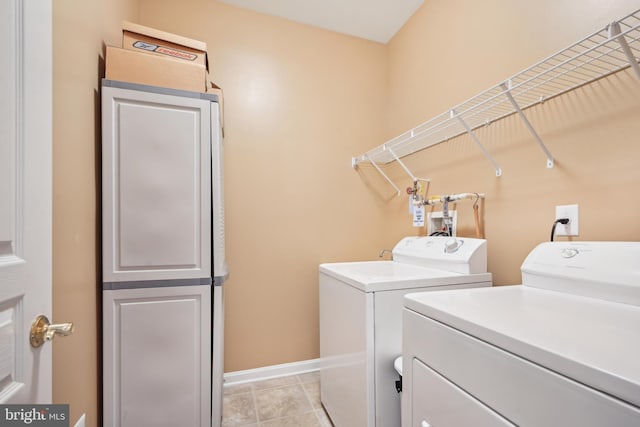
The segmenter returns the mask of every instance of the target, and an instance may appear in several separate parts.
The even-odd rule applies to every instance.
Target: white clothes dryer
[[[611,426],[640,426],[640,242],[555,242],[541,244],[532,251],[521,266],[523,285],[441,292],[409,294],[405,297],[403,343],[403,427],[454,426],[578,426],[582,427]]]
[[[320,316],[320,358],[321,400],[335,427],[398,427],[400,423],[400,399],[395,387],[396,373],[393,360],[401,354],[401,342],[403,297],[407,292],[492,286],[491,274],[486,272],[486,241],[481,239],[440,237],[408,237],[401,240],[392,251],[394,260],[321,264],[319,268]]]

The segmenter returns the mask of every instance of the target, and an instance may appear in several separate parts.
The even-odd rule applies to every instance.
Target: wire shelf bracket
[[[502,170],[498,164],[488,151],[482,144],[478,138],[473,131],[461,116],[453,108],[450,112],[451,118],[457,119],[465,130],[476,144],[485,156],[492,164],[495,169],[496,178],[502,176]]]
[[[362,155],[352,158],[352,165],[355,169],[359,163],[370,162],[380,171],[378,164],[385,164],[397,161],[414,181],[414,176],[400,159],[417,152],[452,139],[468,133],[495,169],[497,177],[501,176],[502,170],[474,133],[475,129],[517,113],[546,156],[548,169],[554,167],[554,158],[524,113],[526,109],[629,67],[640,81],[640,67],[638,59],[640,52],[640,9],[623,18],[612,22],[600,30],[458,105],[373,149]]]
[[[621,33],[620,25],[617,21],[613,21],[608,27],[609,38],[616,38],[622,50],[627,57],[630,65],[634,72],[636,76],[636,78],[640,79],[640,67],[637,60],[633,54],[624,34]]]
[[[554,160],[553,157],[524,113],[512,95],[510,91],[512,86],[512,81],[509,79],[508,84],[504,83],[500,85],[503,90],[505,95],[511,103],[523,122],[547,157],[547,168],[553,168],[554,164]]]
[[[375,168],[389,183],[392,187],[396,190],[397,196],[400,196],[401,192],[399,188],[396,185],[385,173],[376,162],[369,158],[368,154],[364,154],[364,156]]]
[[[393,157],[409,176],[410,177],[412,181],[416,181],[416,177],[413,174],[408,168],[400,159],[397,155],[391,148],[385,147],[385,149],[389,151]]]

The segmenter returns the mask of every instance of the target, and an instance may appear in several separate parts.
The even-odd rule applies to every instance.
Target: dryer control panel
[[[521,266],[523,285],[541,288],[640,306],[640,242],[545,242],[533,249]]]

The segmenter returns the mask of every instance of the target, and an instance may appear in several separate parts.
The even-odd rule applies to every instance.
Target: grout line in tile
[[[314,403],[310,397],[304,382],[303,382],[301,377],[298,375],[296,375],[299,382],[302,388],[303,392],[313,411],[313,413],[315,417],[318,422],[318,425],[322,425],[322,419],[321,421],[319,414],[318,416],[318,411],[315,407]],[[309,384],[311,383],[306,383]]]
[[[269,390],[289,386],[297,386],[301,388],[307,401],[308,402],[316,420],[317,420],[319,425],[322,425],[322,420],[318,412],[320,410],[325,411],[322,407],[319,409],[315,407],[311,397],[304,384],[310,384],[317,381],[304,382],[300,375],[294,373],[295,380],[288,384],[281,384],[266,388],[261,388],[258,390],[251,384],[250,390],[256,421],[256,425],[259,427],[263,426],[263,422],[268,420],[261,420],[258,409],[256,393],[258,391]]]
[[[255,389],[252,385],[250,388],[251,392],[254,410],[254,411],[256,415],[256,423],[258,427],[262,426],[261,425],[260,416],[258,409],[257,402],[255,394]]]
[[[306,387],[302,383],[300,384],[304,394],[312,408],[315,409],[314,403],[309,395],[309,394]]]

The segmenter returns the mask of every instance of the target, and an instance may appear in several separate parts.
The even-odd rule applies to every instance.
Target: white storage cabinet
[[[220,382],[214,381],[212,406],[212,370],[221,372],[221,361],[212,357],[212,295],[222,299],[221,286],[214,293],[212,264],[212,140],[216,131],[218,112],[214,96],[104,80],[102,94],[103,155],[102,171],[103,263],[103,426],[109,427],[210,427],[220,424]],[[213,337],[213,341],[222,345],[221,337]],[[221,320],[221,311],[213,316]]]

